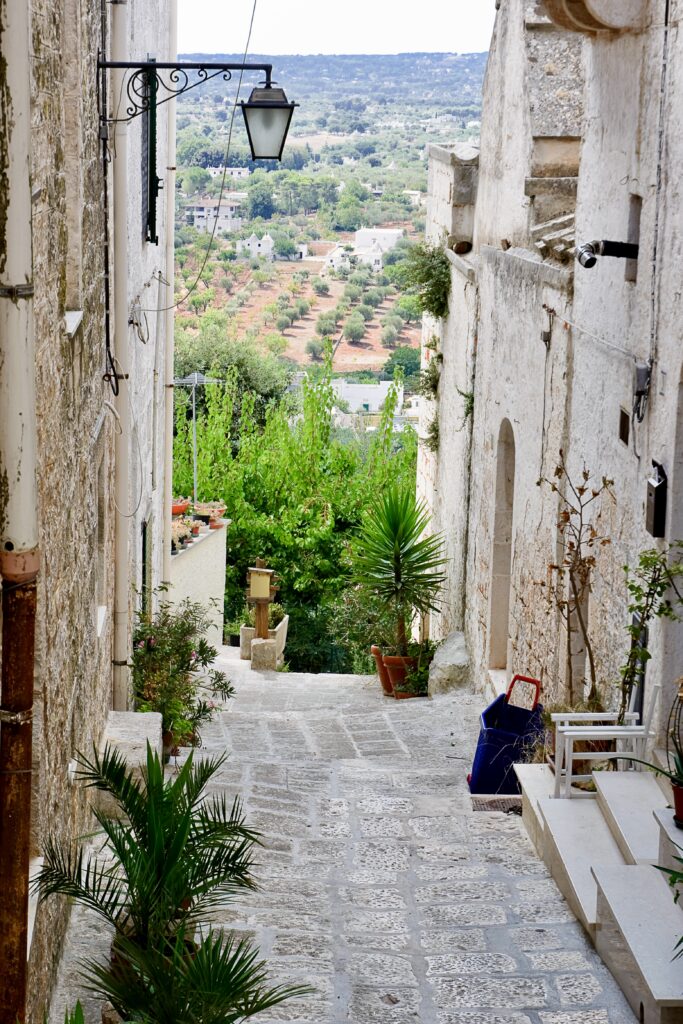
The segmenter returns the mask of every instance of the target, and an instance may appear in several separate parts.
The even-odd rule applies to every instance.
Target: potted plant
[[[213,501],[209,502],[197,502],[194,506],[194,516],[206,524],[211,525],[211,521],[216,521],[222,518],[226,510],[226,505],[219,501]]]
[[[391,682],[393,691],[406,689],[405,682],[407,673],[417,668],[420,652],[419,645],[411,649],[410,632],[416,615],[439,610],[438,595],[445,581],[442,535],[425,535],[430,519],[426,506],[418,499],[411,485],[393,485],[377,502],[370,512],[352,549],[354,579],[358,586],[370,596],[377,598],[381,606],[390,612],[393,626],[390,652],[381,652],[382,662]],[[378,651],[372,650],[377,662]]]
[[[192,1019],[215,1022],[242,1019],[301,990],[264,988],[264,965],[256,960],[257,952],[248,942],[237,944],[209,930],[198,943],[194,939],[195,929],[215,908],[242,890],[256,888],[250,874],[257,835],[246,827],[239,799],[230,804],[220,795],[209,796],[206,791],[226,758],[212,758],[194,766],[192,753],[174,778],[165,779],[163,766],[148,744],[146,770],[142,779],[136,777],[117,751],[107,748],[104,753],[78,757],[80,779],[88,786],[111,795],[121,814],[111,818],[95,808],[94,813],[107,843],[100,855],[89,852],[86,845],[65,852],[54,838],[47,839],[42,868],[33,884],[41,901],[60,893],[92,909],[115,929],[111,963],[87,962],[84,976],[90,989],[111,1000],[123,1020],[156,1023],[189,1019],[186,1007],[192,1006]]]
[[[133,647],[131,663],[136,710],[161,712],[166,752],[170,753],[175,745],[197,742],[200,724],[211,719],[218,706],[209,698],[218,697],[228,699],[234,691],[224,672],[210,668],[217,655],[217,649],[207,641],[205,636],[210,624],[207,611],[201,604],[187,599],[175,607],[169,601],[161,601],[154,617],[142,612],[138,614],[133,636]]]
[[[404,681],[393,686],[394,696],[398,699],[403,699],[428,696],[429,670],[438,645],[428,639],[421,643],[409,644],[409,654],[412,658],[413,662],[407,670]]]
[[[674,806],[674,821],[678,828],[683,829],[683,676],[677,680],[678,690],[670,710],[667,725],[667,742],[666,746],[667,768],[624,753],[623,759],[646,766],[654,772],[667,778],[671,784]]]
[[[172,516],[181,516],[186,513],[190,505],[190,498],[179,497],[179,498],[172,498]]]

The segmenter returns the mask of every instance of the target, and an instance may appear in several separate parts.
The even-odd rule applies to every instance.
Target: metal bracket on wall
[[[34,286],[31,284],[19,284],[21,285],[7,286],[0,285],[0,298],[9,298],[13,300],[33,297],[34,293]]]
[[[272,63],[248,63],[182,62],[174,63],[150,61],[140,62],[98,61],[98,70],[104,74],[108,70],[132,71],[126,82],[127,105],[125,118],[106,118],[110,122],[127,122],[148,111],[152,102],[158,106],[218,76],[222,76],[225,81],[231,81],[233,71],[260,71],[264,73],[266,86],[270,86],[272,79]],[[105,83],[103,76],[102,86],[103,92]]]
[[[32,721],[33,715],[33,707],[24,711],[17,712],[13,712],[0,708],[0,723],[11,725],[21,725],[28,724]]]

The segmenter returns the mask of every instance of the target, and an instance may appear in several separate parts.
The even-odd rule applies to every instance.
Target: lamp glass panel
[[[251,570],[250,591],[250,596],[254,598],[268,598],[270,595],[270,573],[261,573],[253,569]]]
[[[243,109],[245,118],[248,124],[249,133],[255,159],[278,159],[282,151],[292,113],[292,107],[288,105],[284,107],[266,106],[250,106],[245,104]]]

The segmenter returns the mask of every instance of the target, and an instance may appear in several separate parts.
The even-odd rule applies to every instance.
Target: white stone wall
[[[140,328],[129,326],[130,379],[128,386],[131,405],[131,434],[129,448],[130,482],[129,507],[123,511],[129,515],[129,545],[131,564],[131,612],[140,599],[143,578],[142,539],[144,524],[151,523],[151,585],[154,589],[162,582],[163,520],[171,512],[163,506],[164,480],[164,367],[166,347],[171,341],[166,336],[164,308],[173,292],[159,280],[173,281],[174,268],[166,266],[165,238],[174,225],[166,223],[166,203],[163,188],[157,199],[157,218],[158,246],[144,240],[142,215],[141,174],[142,118],[131,121],[128,131],[128,298],[130,315],[137,317],[136,307],[140,307]],[[161,61],[176,59],[170,52],[170,5],[168,0],[129,0],[130,60],[145,60],[149,56]],[[164,180],[167,176],[168,104],[158,107],[157,134],[157,174]]]
[[[173,555],[171,563],[171,587],[168,593],[169,598],[175,605],[188,598],[207,606],[212,621],[212,625],[207,638],[212,645],[221,645],[223,641],[224,598],[227,532],[228,526],[220,529],[203,532],[189,547]]]
[[[434,509],[433,529],[445,531],[450,575],[443,611],[432,624],[438,636],[465,625],[476,682],[482,687],[491,669],[541,675],[548,700],[564,698],[566,640],[551,592],[549,566],[561,557],[557,498],[537,480],[552,475],[561,448],[574,477],[587,467],[598,481],[603,475],[614,480],[614,501],[605,498],[597,526],[612,542],[598,551],[588,612],[598,672],[607,700],[615,700],[619,669],[628,649],[624,564],[634,564],[643,548],[664,546],[645,533],[645,495],[653,458],[664,465],[670,480],[668,540],[683,538],[683,414],[680,268],[683,230],[679,183],[683,144],[683,54],[678,32],[669,32],[667,74],[663,77],[664,33],[659,18],[645,31],[585,38],[552,26],[541,4],[507,0],[498,12],[486,83],[475,207],[457,202],[464,171],[455,151],[431,146],[427,236],[432,242],[464,238],[468,212],[473,222],[473,251],[453,261],[450,315],[440,324],[425,323],[423,341],[437,333],[443,361],[437,408],[440,428],[439,453],[421,452],[418,485]],[[591,271],[564,257],[541,259],[534,227],[560,215],[571,224],[575,206],[577,243],[601,238],[628,242],[632,194],[643,199],[637,282],[625,280],[626,261],[605,258]],[[683,667],[683,629],[679,623],[653,626],[648,677],[665,683],[664,710]],[[619,410],[632,411],[634,362],[653,360],[653,381],[644,423],[632,425],[629,446],[619,441]],[[514,441],[512,508],[502,507],[498,457],[501,433]],[[474,415],[461,431],[462,403],[454,387],[474,392]],[[507,589],[501,585],[506,559],[511,579]],[[544,188],[538,196],[529,186],[540,178]],[[500,594],[509,593],[509,616]],[[425,409],[422,431],[434,409]],[[423,349],[423,363],[434,354]]]

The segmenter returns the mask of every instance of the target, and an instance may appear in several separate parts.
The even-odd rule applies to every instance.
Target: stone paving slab
[[[316,993],[287,1002],[255,1020],[265,1024],[636,1024],[618,987],[593,950],[528,839],[519,817],[498,812],[473,812],[465,779],[477,737],[481,698],[463,690],[431,700],[393,701],[383,697],[376,678],[255,673],[224,648],[218,664],[234,682],[237,693],[205,736],[199,756],[229,752],[217,788],[242,795],[250,824],[262,832],[264,846],[257,857],[258,892],[246,894],[218,913],[219,926],[254,936],[269,964],[272,982],[310,984]],[[57,1000],[51,1020],[62,1024]]]

